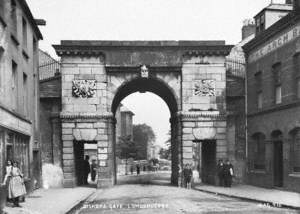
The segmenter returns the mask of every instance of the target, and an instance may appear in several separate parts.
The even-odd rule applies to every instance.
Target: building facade
[[[264,27],[257,29],[255,38],[244,46],[247,58],[247,139],[247,175],[249,184],[265,187],[278,187],[289,190],[300,192],[300,92],[300,45],[300,18],[299,1],[294,0],[294,9],[268,27]],[[267,23],[267,16],[263,11],[256,16],[256,27],[261,23]]]
[[[216,159],[228,157],[226,105],[226,77],[225,56],[229,54],[232,46],[225,45],[225,41],[86,41],[62,41],[60,45],[54,45],[57,53],[62,59],[61,71],[62,75],[62,109],[60,116],[62,127],[62,141],[64,181],[64,186],[69,187],[76,185],[76,178],[75,161],[78,157],[73,151],[81,146],[80,141],[97,141],[98,175],[98,187],[109,186],[116,183],[115,168],[115,112],[121,100],[130,94],[138,91],[142,92],[149,91],[156,94],[166,101],[171,113],[170,124],[171,128],[172,172],[171,180],[172,184],[178,184],[178,164],[193,163],[193,143],[198,143],[202,147],[201,160],[202,175],[214,183],[216,176]]]
[[[0,1],[0,179],[4,179],[6,160],[15,160],[19,162],[19,166],[24,175],[26,187],[29,191],[38,186],[40,179],[40,156],[39,111],[39,90],[38,83],[39,79],[38,70],[38,43],[42,36],[26,2],[23,0],[12,0],[8,1]]]

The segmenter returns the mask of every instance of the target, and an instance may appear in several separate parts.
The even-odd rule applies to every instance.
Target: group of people
[[[217,169],[218,176],[219,182],[219,186],[230,187],[231,187],[232,183],[232,178],[234,173],[233,172],[233,166],[229,160],[227,158],[225,162],[225,164],[221,158],[218,162]]]
[[[7,162],[6,171],[5,177],[3,182],[2,185],[7,185],[8,195],[8,201],[11,201],[15,207],[20,207],[19,200],[20,202],[20,197],[25,196],[26,192],[23,175],[21,171],[18,166],[18,164],[16,161],[12,161],[8,160]]]
[[[219,182],[219,186],[227,187],[231,187],[232,183],[232,178],[234,174],[233,170],[233,166],[229,160],[227,158],[225,162],[225,164],[221,158],[218,162],[217,167],[217,174]],[[192,164],[188,164],[185,164],[182,171],[183,179],[184,179],[183,182],[185,188],[191,189],[191,184],[193,180],[196,175],[194,174],[197,174],[198,179],[199,178],[199,174],[200,169],[194,170],[193,172],[193,169]],[[179,171],[181,172],[181,170],[179,167]],[[197,173],[193,173],[195,172],[199,172]]]

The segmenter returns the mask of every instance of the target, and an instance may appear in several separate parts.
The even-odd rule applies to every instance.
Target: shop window
[[[9,151],[7,147],[7,159],[10,160],[14,160],[18,162],[19,166],[19,167],[24,175],[25,178],[28,178],[30,174],[29,157],[29,137],[13,132],[10,132],[8,136],[8,145],[10,146]]]
[[[261,133],[256,133],[258,134],[254,134],[252,138],[252,153],[253,163],[252,168],[255,170],[264,170],[265,168],[265,136]]]
[[[293,141],[292,150],[292,168],[293,172],[300,173],[300,141],[300,129],[298,129],[294,131],[292,141]]]

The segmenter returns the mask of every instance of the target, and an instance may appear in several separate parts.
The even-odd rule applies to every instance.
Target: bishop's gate
[[[186,163],[192,163],[197,156],[202,156],[197,167],[202,170],[202,180],[215,179],[215,167],[217,159],[227,157],[226,123],[226,77],[225,58],[233,47],[226,45],[224,41],[61,41],[61,45],[53,45],[61,59],[61,68],[62,92],[61,96],[62,108],[60,115],[62,126],[62,152],[64,180],[64,187],[72,187],[76,185],[76,166],[78,155],[84,151],[81,142],[97,143],[98,187],[113,186],[116,182],[115,143],[115,113],[122,99],[134,92],[151,92],[161,97],[169,108],[170,112],[172,163],[172,171],[171,180],[172,184],[177,184],[179,176],[179,167]]]

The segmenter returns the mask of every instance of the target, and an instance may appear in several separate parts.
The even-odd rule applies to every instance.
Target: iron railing
[[[39,79],[42,80],[50,78],[56,76],[60,74],[60,61],[56,60],[53,59],[53,60],[48,61],[40,65],[39,66]]]
[[[246,74],[246,64],[244,59],[238,58],[227,58],[226,61],[226,69],[227,75],[231,75],[236,77],[245,78]]]

